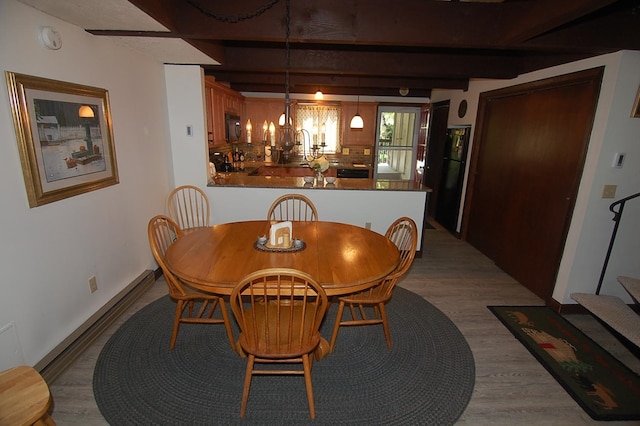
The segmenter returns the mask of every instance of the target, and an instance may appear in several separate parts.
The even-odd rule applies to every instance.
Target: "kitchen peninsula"
[[[256,175],[256,171],[263,167],[274,168],[280,165],[247,164],[242,172],[221,173],[211,180],[206,190],[211,202],[212,215],[211,222],[215,224],[235,221],[264,219],[271,204],[277,197],[289,193],[300,193],[310,198],[317,208],[320,220],[345,223],[368,228],[382,234],[397,217],[410,216],[418,226],[419,236],[422,233],[427,196],[431,189],[409,180],[397,180],[352,178],[337,178],[334,183],[322,182],[305,183],[303,176],[313,176],[313,170],[307,167],[304,175],[287,175],[285,170],[283,175]],[[296,165],[284,165],[281,169],[305,169]],[[421,240],[417,248],[421,251]]]

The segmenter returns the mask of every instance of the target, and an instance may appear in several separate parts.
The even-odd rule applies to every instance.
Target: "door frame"
[[[410,150],[411,154],[409,176],[408,180],[414,180],[416,171],[415,168],[418,146],[421,112],[421,106],[395,105],[385,105],[383,104],[378,106],[376,123],[375,144],[373,167],[373,176],[375,180],[378,175],[378,157],[380,133],[381,115],[384,112],[407,113],[414,113],[415,115],[412,144]],[[410,149],[403,149],[401,150],[408,151]],[[400,151],[401,149],[396,149]]]

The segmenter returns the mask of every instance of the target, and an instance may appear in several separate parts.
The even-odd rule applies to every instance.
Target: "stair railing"
[[[635,198],[640,197],[640,193],[637,193],[630,196],[626,197],[614,202],[609,206],[609,210],[614,213],[613,221],[615,222],[610,241],[608,249],[606,254],[605,259],[601,272],[597,288],[595,294],[599,295],[608,264],[611,253],[618,229],[625,204],[628,201]],[[618,206],[618,210],[614,209]]]

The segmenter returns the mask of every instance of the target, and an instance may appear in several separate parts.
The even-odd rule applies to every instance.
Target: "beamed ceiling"
[[[290,0],[290,93],[313,93],[320,89],[326,94],[398,96],[399,88],[409,88],[408,96],[429,97],[432,89],[467,89],[470,79],[509,79],[530,71],[624,49],[640,50],[640,0],[510,0],[498,1],[377,0]],[[181,39],[213,60],[203,66],[206,74],[238,91],[247,92],[284,92],[286,62],[287,0],[246,0],[242,1],[214,0],[130,0],[133,5],[165,27],[166,31],[141,31],[137,28],[83,28],[97,36],[150,38],[158,40]]]

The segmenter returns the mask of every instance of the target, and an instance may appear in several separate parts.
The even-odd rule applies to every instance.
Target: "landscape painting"
[[[118,177],[107,90],[103,89],[6,72],[24,177],[30,208],[119,183]]]

